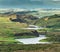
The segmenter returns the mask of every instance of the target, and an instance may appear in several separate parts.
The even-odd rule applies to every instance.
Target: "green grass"
[[[24,28],[27,27],[27,24],[26,23],[13,22],[9,20],[9,18],[8,17],[0,17],[0,36],[1,37],[0,40],[7,40],[8,41],[14,42],[15,41],[14,38],[31,38],[36,36],[19,36],[19,37],[14,37],[14,35],[15,33],[24,33],[24,32],[31,32],[31,30],[23,30],[21,28]],[[45,29],[40,29],[40,30],[38,30],[39,32],[45,32],[45,31],[48,31],[51,32],[51,31],[58,31],[53,29],[55,29],[55,27],[58,29],[60,28],[60,17],[57,16],[57,17],[54,18],[53,16],[49,16],[49,18],[47,22],[43,20],[47,17],[39,19],[36,21],[36,25],[38,25],[38,26],[45,26],[46,24],[47,26],[51,26],[52,28],[45,28]],[[47,40],[41,40],[41,41],[47,41]],[[7,38],[4,38],[4,37],[7,37]],[[10,37],[12,37],[11,39]],[[35,21],[34,22],[35,22]],[[33,23],[33,22],[32,22]],[[59,31],[59,30],[58,30]]]
[[[14,37],[0,37],[0,44],[7,44],[5,45],[10,44],[16,44],[18,43],[22,44],[22,43],[15,40]]]
[[[14,33],[15,33],[25,32],[25,30],[20,29],[23,28],[27,27],[27,24],[23,23],[15,22],[10,21],[8,17],[0,17],[0,36],[11,36],[12,35],[13,37]]]
[[[35,38],[37,36],[34,36],[30,35],[32,36],[25,35],[23,36],[19,36],[15,37],[16,39],[25,38]]]
[[[48,51],[51,52],[52,51],[52,52],[55,52],[56,51],[56,52],[59,52],[60,51],[60,44],[31,44],[31,45],[24,45],[23,44],[21,45],[21,44],[9,44],[9,45],[6,45],[4,44],[4,45],[0,44],[0,52],[30,52],[31,51],[31,52],[36,52],[36,51],[38,52],[37,50],[40,50],[39,52],[48,52]],[[54,51],[54,50],[56,50]],[[22,51],[23,50],[23,51]],[[53,51],[52,50],[53,50]]]
[[[16,22],[14,22],[10,21],[8,17],[0,17],[0,23],[1,25],[0,26],[8,28],[12,27],[15,28],[13,27],[18,28],[16,27],[22,28],[27,26],[27,24]]]
[[[41,39],[43,40],[39,40],[39,42],[49,42],[48,39]]]
[[[24,30],[20,28],[24,28],[27,27],[27,24],[26,23],[20,23],[20,22],[13,22],[9,20],[9,17],[0,17],[0,45],[1,43],[4,43],[4,44],[19,43],[18,41],[15,40],[15,38],[31,38],[36,36],[28,36],[26,35],[26,36],[17,36],[16,37],[14,36],[15,35],[15,33],[24,33],[24,32],[29,32],[29,30]],[[21,42],[20,43],[21,43]]]
[[[60,28],[60,15],[58,16],[59,15],[55,16],[57,15],[53,15],[51,16],[47,16],[37,20],[35,24],[39,26],[41,26],[49,28],[57,28],[55,29]],[[49,19],[45,21],[44,19],[46,19],[47,18]]]

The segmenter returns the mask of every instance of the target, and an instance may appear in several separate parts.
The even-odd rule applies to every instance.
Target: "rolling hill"
[[[42,17],[44,18],[38,19],[35,23],[35,25],[41,26],[49,28],[60,28],[60,14],[56,14],[54,15],[48,16]]]

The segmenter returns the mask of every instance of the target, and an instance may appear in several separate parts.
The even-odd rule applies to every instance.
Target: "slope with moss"
[[[42,18],[37,20],[35,23],[36,25],[49,28],[60,28],[60,15],[58,14],[59,15],[56,14],[51,16],[46,16]]]

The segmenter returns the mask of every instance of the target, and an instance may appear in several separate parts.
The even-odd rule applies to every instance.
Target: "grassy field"
[[[21,28],[24,28],[28,26],[26,23],[20,23],[20,22],[13,22],[9,20],[9,18],[8,17],[0,17],[0,52],[60,52],[60,44],[36,44],[34,45],[32,44],[32,45],[23,45],[23,43],[20,42],[20,43],[19,42],[15,40],[15,38],[28,38],[28,37],[35,37],[35,36],[22,36],[20,37],[20,36],[18,36],[16,37],[16,36],[14,36],[15,35],[15,33],[25,33],[25,32],[29,32],[30,34],[31,30],[22,30]],[[57,37],[57,41],[59,40],[60,41],[60,36],[56,36],[56,35],[60,35],[60,18],[59,17],[58,18],[53,17],[53,18],[49,18],[49,20],[47,21],[47,24],[46,21],[43,20],[47,17],[40,19],[36,22],[36,25],[38,25],[38,26],[46,26],[51,28],[39,29],[39,30],[37,30],[40,34],[42,33],[42,34],[45,34],[45,33],[42,32],[46,32],[46,35],[47,37],[52,37],[54,42],[54,39],[56,40]],[[44,39],[43,40],[40,40],[41,42],[47,42],[48,40]],[[52,17],[51,15],[50,17]],[[54,35],[52,36],[52,35]],[[54,37],[54,38],[53,37]],[[58,38],[59,38],[59,39]],[[52,40],[52,39],[51,40]]]
[[[17,38],[28,38],[37,37],[35,36],[31,36],[33,35],[29,36],[26,35],[22,36],[15,36],[15,34],[28,32],[30,33],[32,31],[28,30],[24,30],[20,28],[24,28],[28,26],[27,25],[26,23],[14,22],[10,21],[9,18],[10,17],[0,17],[0,41],[4,43],[4,42],[7,43],[5,42],[9,43],[13,43],[15,42],[19,43],[14,39]]]
[[[12,43],[17,42],[14,37],[14,33],[22,32],[24,30],[20,30],[22,29],[20,28],[27,27],[27,24],[16,22],[14,22],[10,21],[8,17],[0,17],[0,43]]]
[[[34,44],[29,45],[17,44],[7,44],[9,45],[4,44],[0,44],[0,52],[60,52],[60,44],[35,44],[33,45]]]
[[[43,40],[39,40],[39,42],[49,42],[48,39],[41,39]]]
[[[19,43],[22,44],[22,43],[17,41],[12,37],[0,37],[0,44],[7,44],[5,45],[10,44],[15,44]]]
[[[57,14],[50,16],[46,16],[42,18],[37,20],[35,24],[39,26],[50,28],[53,28],[60,29],[60,15],[55,15]]]

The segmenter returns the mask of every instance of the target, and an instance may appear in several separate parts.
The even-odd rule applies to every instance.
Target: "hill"
[[[51,16],[46,16],[37,20],[35,23],[35,25],[36,25],[49,28],[60,28],[60,14],[56,14]]]

